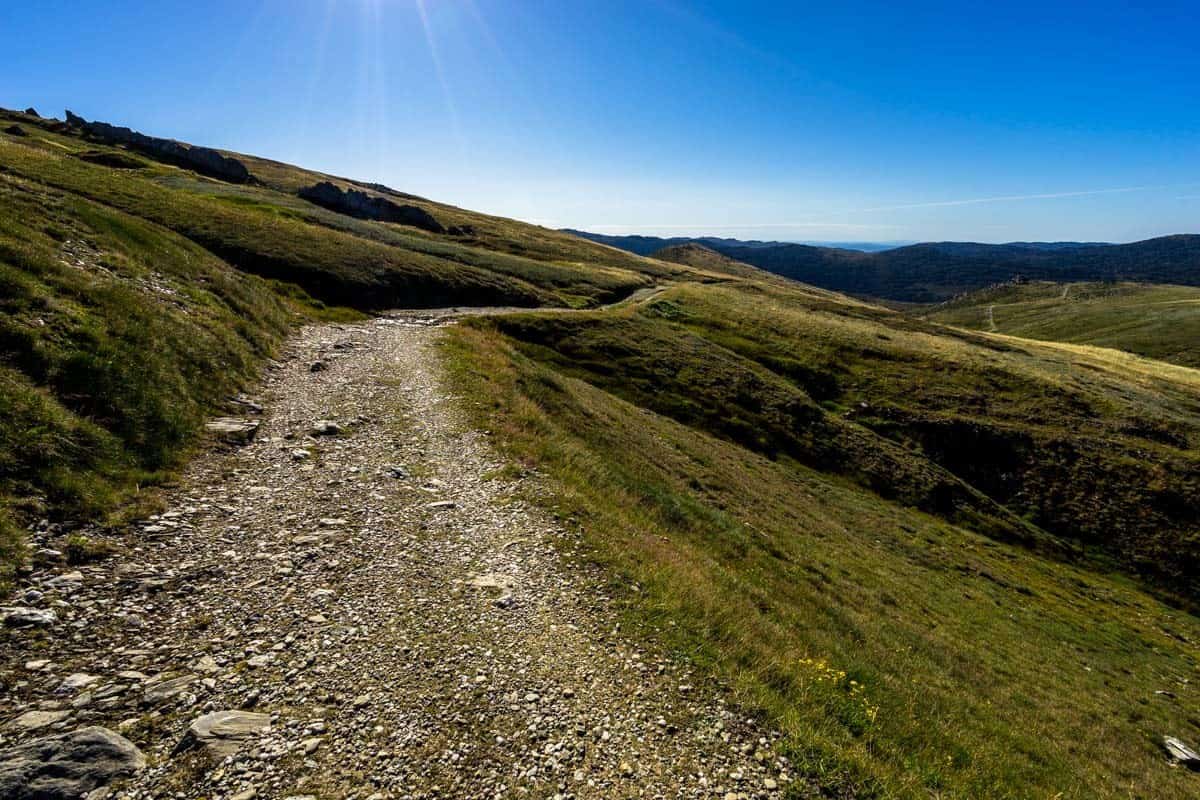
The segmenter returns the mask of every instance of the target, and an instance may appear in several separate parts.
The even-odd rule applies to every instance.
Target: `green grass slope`
[[[475,410],[519,467],[547,475],[551,493],[536,495],[579,524],[595,558],[616,574],[631,618],[733,683],[744,700],[785,728],[799,769],[830,795],[859,797],[1062,798],[1194,796],[1196,776],[1168,766],[1157,740],[1164,734],[1200,738],[1194,683],[1200,620],[1166,604],[1111,567],[1124,556],[1117,542],[1095,543],[1103,559],[1079,554],[1078,541],[1103,539],[1104,530],[1071,521],[1054,537],[1028,528],[1043,506],[1072,501],[1071,511],[1043,521],[1104,512],[1131,525],[1154,500],[1127,495],[1115,484],[1140,480],[1089,465],[1076,499],[1040,484],[1064,456],[1040,454],[1050,441],[1089,452],[1093,436],[1112,448],[1113,469],[1140,460],[1159,468],[1160,445],[1124,432],[1130,413],[1152,425],[1195,425],[1197,373],[1109,352],[961,334],[828,293],[747,282],[716,286],[682,285],[620,310],[570,316],[531,314],[482,320],[455,330],[449,347],[456,388],[484,401]],[[1191,447],[1175,443],[1178,474],[1158,473],[1159,488],[1186,485],[1196,474]],[[983,464],[1030,441],[1006,473]],[[1028,423],[1034,409],[1057,422]],[[1006,480],[1023,489],[1004,495]]]
[[[952,325],[1030,338],[1109,347],[1189,367],[1200,367],[1200,288],[1126,283],[1070,283],[1031,282],[1022,284],[1009,283],[981,290],[920,312],[925,318]]]

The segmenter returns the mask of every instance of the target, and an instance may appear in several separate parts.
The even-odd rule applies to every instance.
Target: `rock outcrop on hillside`
[[[101,122],[90,122],[68,110],[66,114],[68,126],[104,143],[124,145],[157,159],[198,172],[207,176],[233,183],[249,183],[253,181],[252,175],[241,161],[224,155],[213,149],[188,145],[172,140],[148,136],[124,127],[115,126]]]
[[[423,209],[415,206],[397,204],[387,199],[352,189],[343,190],[331,182],[322,182],[299,190],[300,197],[328,209],[361,219],[396,223],[419,228],[434,233],[445,233],[445,229],[433,216]]]

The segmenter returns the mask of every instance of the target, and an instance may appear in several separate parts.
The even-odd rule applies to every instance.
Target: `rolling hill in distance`
[[[1123,283],[1072,283],[1024,282],[998,285],[964,295],[920,313],[927,319],[968,328],[1005,333],[1021,337],[1109,347],[1193,368],[1200,366],[1200,287]]]
[[[1066,242],[990,244],[962,242],[922,243],[873,252],[778,242],[753,242],[705,237],[694,239],[664,239],[642,236],[613,236],[574,231],[577,235],[646,256],[666,246],[697,242],[733,259],[805,283],[860,296],[919,303],[940,302],[959,294],[1021,277],[1041,281],[1124,281],[1200,285],[1200,235],[1182,234],[1126,244],[1107,244]]]
[[[631,640],[697,676],[671,693],[717,691],[736,717],[779,733],[737,751],[770,771],[750,796],[872,798],[1194,798],[1198,776],[1167,759],[1163,736],[1200,741],[1200,377],[1192,346],[1200,279],[1200,237],[1182,235],[1132,244],[922,244],[874,253],[788,244],[576,236],[254,156],[197,147],[80,119],[0,111],[0,512],[6,591],[36,612],[93,613],[137,596],[157,624],[106,628],[99,652],[174,659],[163,680],[193,679],[194,639],[221,657],[203,703],[278,715],[285,731],[347,729],[366,718],[362,741],[285,747],[278,784],[290,791],[316,758],[326,779],[364,780],[346,759],[406,746],[368,716],[392,673],[324,692],[325,669],[379,666],[355,650],[369,624],[373,646],[412,667],[422,693],[413,717],[444,705],[454,713],[439,734],[459,748],[403,789],[433,795],[466,759],[479,779],[511,780],[538,796],[560,790],[549,755],[596,779],[572,782],[580,797],[630,790],[653,777],[604,734],[610,721],[545,735],[551,701],[589,707],[598,654],[618,649],[624,675],[657,672],[622,649]],[[469,599],[462,618],[554,642],[584,635],[572,625],[537,628],[540,595],[513,593],[475,604],[471,583],[538,560],[510,554],[540,532],[520,529],[493,559],[429,588],[429,605],[391,619],[396,586],[372,583],[362,623],[335,616],[338,593],[443,554],[438,537],[457,524],[478,540],[482,523],[454,515],[488,485],[503,516],[533,507],[563,528],[536,551],[562,554],[567,582],[596,568],[604,579],[580,592],[608,624],[571,665],[516,660],[485,675],[478,659],[527,655],[411,622]],[[255,418],[253,396],[283,372],[305,389],[264,414],[272,422],[344,375],[352,397],[402,402],[420,387],[493,453],[477,474],[441,474],[405,449],[428,420],[410,412],[375,421],[350,408],[238,448],[213,442],[205,424],[214,417]],[[26,668],[34,652],[69,675],[104,669],[64,622],[0,628],[3,712],[54,712],[55,725],[120,725],[132,711],[122,704],[63,704],[63,675]],[[207,503],[212,487],[189,483],[188,464],[215,449],[311,483],[315,534],[298,528],[305,509],[277,498],[251,468],[215,471],[256,514],[251,525],[221,503],[211,543],[163,504]],[[223,776],[179,748],[198,710],[174,696],[120,729],[155,759],[147,791],[198,792]],[[228,565],[259,564],[271,588],[192,620],[189,610]],[[352,368],[390,329],[430,331],[428,373],[403,372],[418,357],[402,349],[372,362],[392,372],[355,385]],[[361,526],[398,547],[385,564],[345,548],[338,533],[359,510],[339,495],[361,485],[376,496]],[[488,725],[502,729],[540,764],[518,777],[470,762]],[[637,754],[700,739],[687,715],[659,716],[631,719]],[[172,540],[192,542],[188,560],[160,584],[131,573]],[[414,459],[379,471],[351,465],[358,451],[378,446]],[[111,579],[112,596],[86,606],[59,586],[77,568],[88,593]],[[189,641],[142,646],[164,620],[186,620]],[[321,343],[322,359],[296,367],[289,354],[300,336]],[[422,522],[377,511],[392,493],[409,498]],[[865,298],[938,301],[957,300],[899,312]],[[327,611],[292,611],[315,589]],[[396,308],[430,310],[427,317],[376,318]],[[452,306],[480,312],[438,328]],[[543,670],[553,673],[547,689],[527,689]],[[318,684],[304,704],[285,693]]]

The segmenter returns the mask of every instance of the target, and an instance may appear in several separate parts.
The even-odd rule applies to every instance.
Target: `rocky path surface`
[[[23,781],[13,759],[47,759],[45,748],[30,756],[29,741],[75,742],[93,725],[119,734],[139,746],[145,765],[128,761],[98,798],[258,798],[775,797],[789,780],[786,762],[773,752],[773,737],[740,716],[678,662],[621,633],[599,576],[572,557],[575,534],[521,499],[484,435],[461,422],[462,401],[443,388],[437,353],[441,314],[303,329],[262,386],[260,428],[248,445],[210,448],[189,466],[163,512],[130,528],[118,556],[73,568],[52,552],[64,544],[51,527],[35,535],[39,567],[24,578],[14,602],[43,619],[12,619],[0,638],[0,780]]]

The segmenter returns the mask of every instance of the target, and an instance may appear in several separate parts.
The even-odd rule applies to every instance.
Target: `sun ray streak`
[[[443,63],[429,19],[425,0],[415,0],[416,9],[420,18],[424,34],[429,51],[442,92],[443,98],[450,121],[453,135],[458,145],[463,163],[467,162],[465,141],[462,132],[457,107],[443,68]]]

